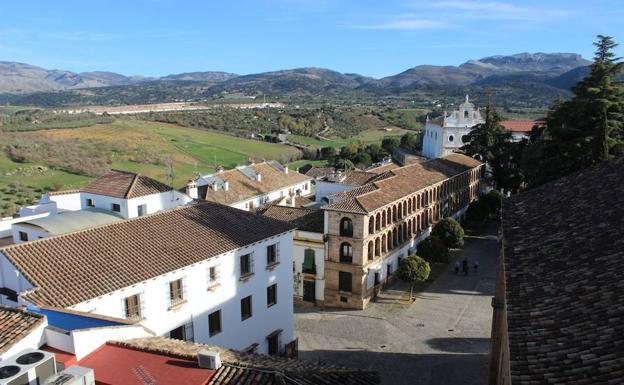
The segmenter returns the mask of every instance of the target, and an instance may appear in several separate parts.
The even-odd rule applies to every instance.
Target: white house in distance
[[[61,309],[130,320],[162,336],[272,354],[282,352],[285,345],[293,340],[293,295],[292,272],[293,227],[287,223],[211,202],[204,202],[89,229],[11,246],[0,249],[0,285],[4,289],[0,301],[9,306],[25,305]]]
[[[172,187],[146,176],[126,171],[111,170],[95,179],[85,187],[79,190],[45,193],[38,204],[21,208],[19,218],[10,218],[0,221],[0,242],[3,238],[12,236],[12,242],[3,243],[20,243],[53,235],[58,235],[118,221],[158,212],[190,203],[194,200],[185,194],[176,190]]]
[[[296,302],[303,302],[322,306],[324,299],[325,281],[324,266],[326,245],[324,235],[324,212],[318,208],[292,207],[273,205],[268,205],[257,211],[262,215],[290,223],[296,227],[293,244],[293,275],[294,297]]]
[[[459,109],[454,111],[449,115],[445,112],[443,117],[431,120],[427,118],[424,132],[423,149],[423,155],[428,158],[436,158],[445,156],[450,154],[464,145],[462,138],[470,132],[472,127],[485,122],[478,108],[475,108],[474,104],[469,102],[469,96],[466,95],[465,103],[460,104]]]
[[[268,203],[274,203],[294,205],[296,196],[306,196],[312,193],[311,178],[296,172],[289,171],[289,169],[274,161],[270,161],[246,166],[240,166],[230,170],[219,169],[215,174],[201,175],[187,183],[187,195],[194,198],[223,204],[244,210],[252,210]]]

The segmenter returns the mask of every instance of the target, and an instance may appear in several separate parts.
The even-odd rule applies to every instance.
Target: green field
[[[380,142],[384,137],[393,136],[401,136],[408,132],[413,132],[411,131],[398,128],[394,128],[389,131],[378,129],[371,129],[360,132],[359,134],[350,138],[333,138],[326,140],[321,140],[311,137],[296,135],[288,135],[289,140],[295,143],[306,145],[310,145],[318,147],[332,147],[337,148],[345,146],[352,143],[362,142],[367,143]]]
[[[258,161],[274,159],[286,163],[300,156],[300,151],[289,146],[246,139],[204,130],[181,127],[173,125],[120,118],[109,124],[101,124],[89,127],[16,133],[12,135],[46,137],[52,141],[75,140],[85,143],[104,143],[113,145],[117,150],[112,157],[111,167],[141,173],[166,182],[167,169],[166,160],[172,159],[174,168],[174,186],[181,187],[198,172],[203,173],[213,172],[216,164],[228,168],[247,163],[251,160]],[[78,188],[85,185],[92,178],[50,168],[45,162],[37,163],[20,163],[11,161],[3,150],[0,154],[0,214],[8,215],[18,206],[34,202],[44,190]],[[155,163],[152,159],[160,160]]]
[[[295,170],[307,164],[311,164],[318,167],[324,167],[328,166],[327,161],[323,160],[307,160],[303,159],[293,162],[289,163],[288,165],[291,170]]]

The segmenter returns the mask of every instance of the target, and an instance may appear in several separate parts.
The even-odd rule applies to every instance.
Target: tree
[[[547,114],[546,128],[532,136],[524,155],[523,167],[529,187],[533,187],[577,171],[621,154],[624,141],[624,88],[618,78],[624,69],[624,64],[614,55],[613,50],[617,45],[611,37],[600,35],[594,45],[597,47],[590,74],[572,89],[574,95],[570,101],[558,100]]]
[[[320,158],[324,160],[329,160],[336,156],[336,149],[333,147],[322,147],[320,150]]]
[[[401,137],[400,142],[400,146],[403,148],[410,150],[417,150],[420,142],[417,134],[408,132]]]
[[[373,144],[369,144],[366,148],[366,153],[367,151],[370,155],[373,162],[378,162],[382,160],[384,156],[382,148],[380,144],[378,143],[371,143]]]
[[[426,281],[428,279],[431,272],[431,268],[429,263],[417,255],[409,255],[409,256],[401,260],[397,272],[397,276],[402,280],[411,284],[410,293],[410,299],[413,298],[413,288],[417,283]]]
[[[482,223],[488,218],[489,214],[489,208],[487,204],[480,200],[471,203],[468,207],[466,213],[467,221],[475,223]]]
[[[452,218],[448,217],[439,221],[434,227],[432,231],[432,236],[438,238],[449,248],[461,248],[464,243],[464,231],[460,224]]]
[[[335,167],[340,170],[350,170],[354,169],[354,165],[353,162],[348,159],[337,158],[335,163]]]
[[[439,238],[435,236],[430,236],[419,243],[417,247],[417,254],[426,260],[433,263],[448,263],[450,260],[450,255],[449,250],[445,243]]]
[[[488,206],[490,211],[494,213],[499,211],[501,207],[503,196],[502,192],[495,190],[493,190],[488,193],[479,197],[479,200],[484,202]]]
[[[515,145],[512,141],[512,134],[500,124],[501,119],[490,99],[488,99],[485,112],[485,122],[477,125],[466,135],[462,139],[466,144],[461,148],[467,155],[481,160],[487,164],[488,176],[499,190],[522,184],[517,180],[520,173],[517,161],[519,157],[515,153]]]
[[[383,138],[381,146],[388,154],[392,154],[392,152],[394,148],[399,146],[400,144],[400,140],[398,137],[394,136],[392,137],[387,137]]]

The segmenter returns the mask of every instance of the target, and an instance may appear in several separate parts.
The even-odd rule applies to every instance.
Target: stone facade
[[[362,309],[374,298],[381,288],[391,280],[401,258],[414,251],[417,244],[428,235],[431,226],[444,217],[461,211],[472,201],[476,199],[480,191],[483,166],[479,166],[423,189],[418,190],[366,214],[357,214],[350,212],[326,211],[327,258],[325,266],[326,281],[325,292],[325,305],[339,307]],[[344,283],[349,273],[351,277],[350,290],[345,290],[349,285]],[[340,288],[340,276],[342,272],[344,287]]]

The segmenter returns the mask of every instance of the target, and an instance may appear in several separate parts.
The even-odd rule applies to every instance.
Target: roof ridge
[[[124,198],[128,199],[129,198],[134,187],[139,177],[139,174],[135,174],[133,180],[130,185],[125,195],[124,194]]]
[[[110,223],[92,227],[67,233],[36,239],[23,243],[13,244],[0,248],[0,252],[4,253],[5,250],[10,250],[17,249],[36,243],[44,243],[54,239],[67,237],[73,235],[80,234],[111,226],[124,224],[135,221],[144,220],[147,218],[151,218],[175,211],[193,207],[196,205],[185,205],[183,206],[179,206],[157,212],[152,214],[148,214],[143,216],[124,219],[118,222]],[[217,203],[215,202],[207,202],[207,201],[200,204],[211,203]]]

